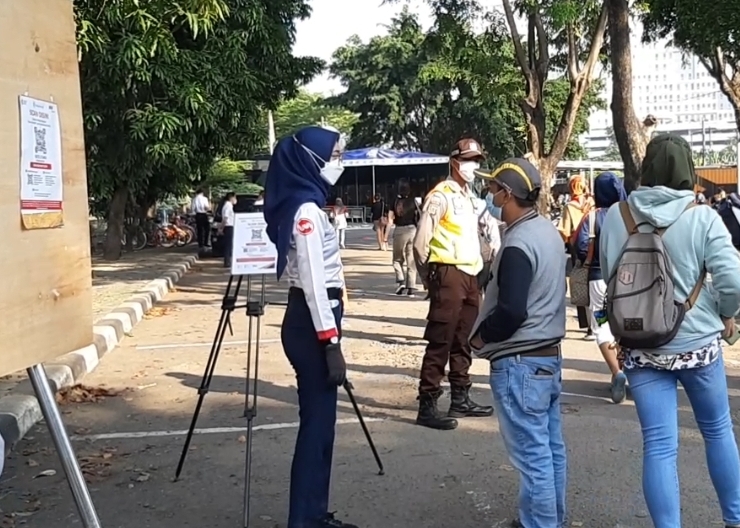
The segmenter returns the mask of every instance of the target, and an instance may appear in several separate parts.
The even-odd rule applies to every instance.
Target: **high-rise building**
[[[737,136],[737,126],[733,109],[726,96],[720,91],[718,83],[710,75],[697,57],[686,54],[664,42],[643,45],[638,34],[632,37],[633,101],[637,117],[642,120],[649,115],[656,116],[658,123],[656,132],[672,132],[680,134],[692,145],[692,149],[718,152],[735,143]],[[589,119],[590,131],[584,137],[584,143],[590,158],[602,158],[614,147],[611,129],[613,112],[608,108],[593,113]],[[609,107],[612,95],[611,77],[607,71],[604,75],[605,85],[602,95]]]

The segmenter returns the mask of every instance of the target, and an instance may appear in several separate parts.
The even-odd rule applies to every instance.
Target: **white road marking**
[[[122,439],[131,439],[161,437],[184,436],[187,434],[187,430],[171,430],[167,431],[153,431],[131,432],[111,433],[84,435],[73,435],[70,440],[79,441],[92,441]],[[215,434],[230,434],[246,432],[248,427],[243,426],[241,427],[220,427],[197,429],[194,430],[194,434],[198,435]],[[253,431],[289,429],[294,429],[299,427],[299,422],[291,422],[287,423],[263,424],[253,426]],[[355,418],[349,418],[336,420],[336,425],[353,424],[357,424],[360,422]],[[365,423],[376,422],[381,422],[386,419],[380,418],[364,418]]]
[[[136,345],[136,350],[154,350],[169,349],[182,348],[205,347],[211,347],[214,342],[197,342],[195,343],[175,343],[152,345]],[[240,340],[238,341],[224,341],[221,345],[226,346],[244,345],[248,344],[248,340]],[[281,339],[260,339],[260,344],[271,343],[279,343]]]

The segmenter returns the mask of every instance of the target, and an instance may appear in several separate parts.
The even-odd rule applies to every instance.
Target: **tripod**
[[[217,361],[227,329],[232,336],[231,315],[235,309],[245,308],[248,319],[246,379],[245,393],[244,416],[247,420],[244,510],[244,528],[249,528],[251,484],[253,422],[257,414],[257,400],[261,323],[261,319],[265,312],[265,274],[260,276],[259,290],[256,296],[257,300],[252,300],[252,275],[247,275],[246,300],[245,304],[238,304],[239,295],[243,282],[243,275],[230,276],[222,302],[221,314],[202,380],[198,390],[198,399],[178,464],[174,481],[178,480],[183,468],[206,394],[209,392]],[[343,386],[349,397],[379,469],[379,475],[385,475],[384,468],[378,453],[355,398],[351,383],[347,380]],[[254,349],[254,374],[252,377],[252,353]]]

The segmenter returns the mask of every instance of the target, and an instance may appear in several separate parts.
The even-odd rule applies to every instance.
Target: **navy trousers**
[[[291,471],[290,498],[288,528],[312,528],[327,515],[337,412],[337,387],[327,383],[328,371],[323,346],[319,340],[302,291],[291,288],[281,331],[281,339],[284,350],[296,374],[299,402],[300,423]],[[331,301],[339,304],[332,309],[340,333],[343,308],[341,301]]]

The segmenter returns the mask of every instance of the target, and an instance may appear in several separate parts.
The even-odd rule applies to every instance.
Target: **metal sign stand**
[[[75,454],[65,427],[45,370],[43,364],[38,364],[26,369],[34,390],[67,479],[84,528],[102,528],[98,517],[88,488]]]

